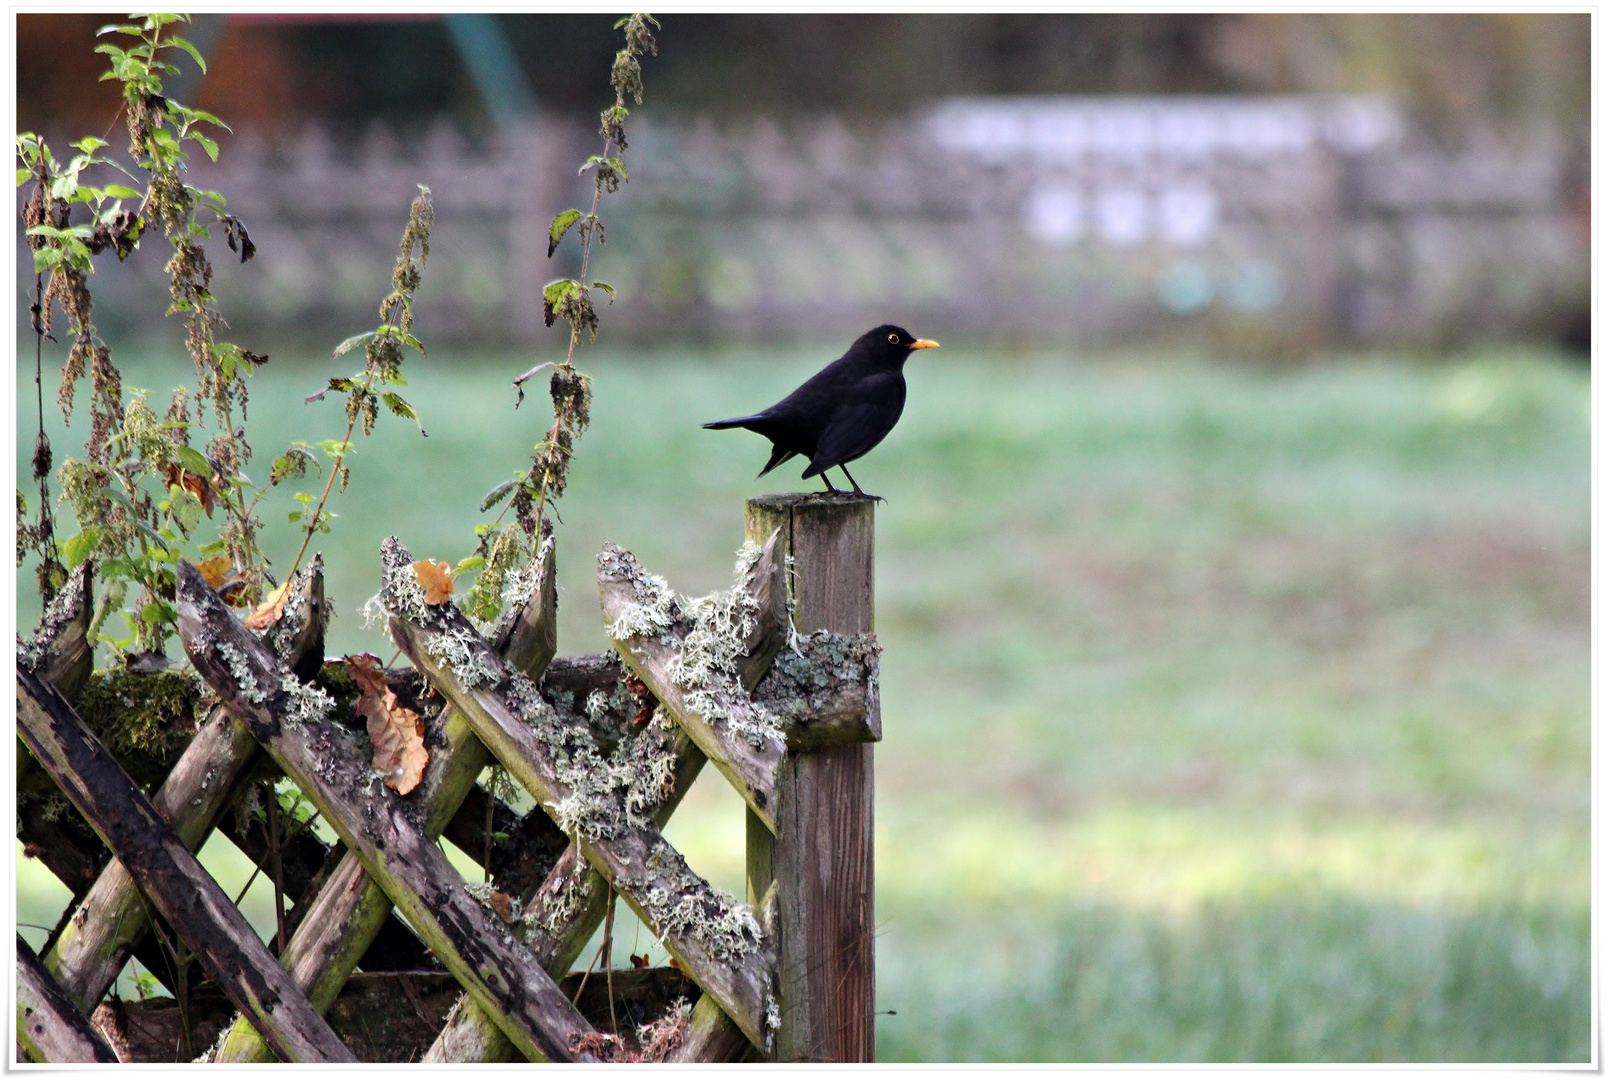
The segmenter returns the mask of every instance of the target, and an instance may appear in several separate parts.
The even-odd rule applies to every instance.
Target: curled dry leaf
[[[421,717],[413,710],[399,704],[396,695],[389,688],[378,657],[366,652],[346,657],[347,669],[362,692],[354,711],[366,720],[368,733],[373,750],[372,767],[384,775],[384,783],[404,796],[419,784],[429,757],[424,741],[424,725]]]
[[[413,562],[412,567],[419,582],[425,592],[425,603],[434,606],[447,601],[454,591],[452,577],[449,563],[444,561],[438,565],[426,559]]]
[[[274,589],[244,622],[247,628],[258,631],[264,630],[275,623],[282,617],[291,581],[287,581]]]
[[[512,908],[512,898],[508,893],[500,891],[492,891],[490,899],[491,907],[501,920],[510,924],[516,920]]]
[[[183,468],[177,464],[169,464],[165,469],[165,479],[169,487],[176,485],[181,486],[199,499],[207,516],[211,517],[216,503],[215,490],[209,479]]]
[[[228,556],[216,556],[196,564],[196,568],[201,574],[209,586],[216,590],[222,587],[228,576],[233,564]]]

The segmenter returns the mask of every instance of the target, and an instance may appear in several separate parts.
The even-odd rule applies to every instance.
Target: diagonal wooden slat
[[[132,876],[116,859],[107,865],[43,960],[80,1008],[91,1011],[115,980],[149,926],[148,911]],[[215,707],[152,800],[186,849],[198,851],[261,757],[258,745],[248,728],[220,706]],[[298,574],[289,593],[284,616],[268,636],[283,662],[294,668],[321,660],[325,616],[321,559],[318,555]]]
[[[701,997],[694,1007],[687,1032],[681,1045],[668,1060],[673,1063],[729,1063],[743,1061],[756,1050],[737,1026],[712,999]]]
[[[384,888],[368,874],[358,854],[347,851],[286,948],[281,960],[321,1013],[329,1008],[391,914],[392,902]],[[421,785],[408,797],[423,808],[424,834],[433,840],[455,816],[491,757],[466,723],[450,706],[433,726],[434,748]],[[555,546],[550,537],[542,546],[533,565],[536,576],[522,605],[510,612],[501,639],[514,665],[539,677],[551,660],[556,646],[556,581]],[[271,1062],[273,1054],[242,1016],[232,1027],[215,1059],[221,1063]]]
[[[17,1035],[19,1046],[31,1061],[42,1063],[115,1063],[119,1060],[100,1033],[53,978],[20,934],[16,938],[17,960]]]
[[[518,897],[528,925],[534,928],[527,944],[535,958],[556,980],[568,971],[604,917],[608,891],[607,881],[588,863],[577,845],[571,842],[547,876],[535,889]],[[454,1009],[425,1058],[425,1062],[497,1062],[517,1060],[515,1049],[472,999],[465,997]],[[706,757],[684,733],[655,725],[637,737],[667,740],[676,761],[671,791],[650,815],[660,827],[667,822],[701,771]],[[747,1039],[733,1026],[745,1047]]]
[[[486,746],[509,771],[561,823],[576,827],[581,852],[613,885],[707,995],[712,995],[756,1046],[766,1045],[773,1015],[772,963],[757,922],[746,908],[719,895],[691,869],[651,822],[635,823],[626,802],[630,788],[595,788],[600,761],[577,732],[558,729],[555,714],[527,679],[511,671],[451,603],[426,606],[407,552],[391,537],[381,548],[386,583],[381,594],[389,611],[392,635],[413,662],[465,717]],[[637,768],[625,766],[634,783],[642,778]]]
[[[475,899],[424,828],[424,807],[418,800],[408,801],[378,783],[371,774],[363,747],[327,719],[328,700],[278,668],[271,653],[230,614],[192,565],[179,562],[176,598],[181,638],[193,664],[340,835],[352,853],[450,971],[494,1018],[525,1055],[563,1061],[580,1058],[571,1047],[592,1030],[545,972],[530,965],[524,950],[488,908]]]
[[[62,697],[25,667],[18,666],[18,730],[30,750],[131,873],[136,885],[147,895],[243,1014],[250,1016],[277,1052],[287,1061],[351,1061],[351,1055],[284,972],[237,909],[109,753],[82,724]]]
[[[747,694],[764,670],[752,667],[753,679],[746,687],[725,673],[711,673],[705,690],[717,701],[721,715],[708,714],[693,705],[685,688],[671,676],[671,668],[693,626],[666,589],[652,581],[629,551],[605,543],[598,560],[600,598],[605,621],[611,628],[638,621],[628,616],[650,605],[660,609],[653,623],[668,622],[659,632],[620,637],[615,642],[619,654],[683,727],[761,819],[774,827],[776,781],[786,749],[783,739],[769,733],[750,739],[737,729],[739,724],[753,731],[761,727]],[[760,610],[777,629],[786,622],[786,591],[783,564],[773,536],[748,576],[748,582],[769,601]]]

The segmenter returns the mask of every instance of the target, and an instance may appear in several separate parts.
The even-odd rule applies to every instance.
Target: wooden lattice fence
[[[200,681],[173,671],[92,673],[93,579],[83,565],[18,652],[18,830],[25,847],[73,891],[73,901],[39,955],[17,937],[19,1061],[272,1061],[871,1060],[873,1056],[872,744],[880,738],[877,642],[872,634],[873,502],[813,495],[752,499],[733,589],[688,602],[613,545],[598,555],[598,588],[614,654],[557,658],[555,565],[551,538],[512,586],[499,624],[478,629],[451,602],[427,604],[407,551],[393,538],[381,546],[382,588],[372,605],[413,667],[385,672],[397,699],[426,717],[427,768],[419,785],[401,796],[376,772],[345,664],[322,656],[327,610],[319,559],[295,577],[283,617],[260,635],[246,628],[194,567],[180,563],[175,599],[182,643]],[[697,876],[661,831],[707,761],[747,803],[747,897],[730,898]],[[274,879],[279,923],[266,944],[194,855],[217,829]],[[619,896],[674,957],[672,967],[569,973]],[[249,811],[287,777],[339,836],[334,846]],[[132,956],[174,996],[129,1002],[109,992]],[[538,804],[522,816],[476,779],[499,764]],[[441,836],[491,862],[492,882],[466,883],[437,842]],[[133,703],[158,684],[184,707],[136,718]],[[87,711],[111,683],[129,709]]]

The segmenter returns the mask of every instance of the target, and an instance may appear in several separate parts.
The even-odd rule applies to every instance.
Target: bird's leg
[[[843,471],[853,487],[854,494],[863,498],[868,498],[878,501],[885,501],[882,497],[870,494],[863,491],[843,464],[838,466]]]
[[[820,475],[826,486],[828,492],[834,494],[843,494],[840,489],[837,489],[831,482],[824,470]]]

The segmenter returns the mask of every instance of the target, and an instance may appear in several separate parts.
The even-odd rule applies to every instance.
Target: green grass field
[[[855,475],[889,500],[878,509],[878,616],[886,738],[878,753],[878,961],[882,1060],[1217,1061],[1588,1061],[1590,1055],[1589,380],[1584,368],[1547,355],[1494,352],[1435,361],[1348,356],[1281,371],[1211,363],[1183,355],[1002,356],[954,345],[912,360],[906,419]],[[797,487],[796,469],[753,481],[766,452],[757,435],[699,430],[698,423],[768,405],[832,353],[820,350],[594,353],[582,365],[597,378],[593,419],[560,511],[561,652],[603,650],[591,558],[605,539],[623,544],[688,594],[727,586],[747,495]],[[480,495],[526,460],[549,415],[540,395],[515,413],[506,383],[530,358],[443,351],[412,364],[410,393],[431,437],[390,416],[359,450],[334,536],[322,539],[337,611],[331,649],[391,652],[355,613],[377,586],[377,543],[393,531],[420,557],[468,555]],[[340,405],[301,405],[331,366],[279,355],[255,379],[251,426],[259,473],[288,440],[339,437]],[[668,830],[673,841],[714,881],[741,890],[741,805],[711,770]],[[18,899],[23,922],[53,923],[62,892],[23,864]],[[189,364],[127,358],[125,386],[148,386],[161,401]],[[267,550],[286,561],[294,551],[286,498],[268,516]],[[32,405],[20,415],[19,468],[26,468]],[[30,626],[36,610],[19,575],[19,622]],[[647,945],[648,935],[626,930],[618,952]]]

